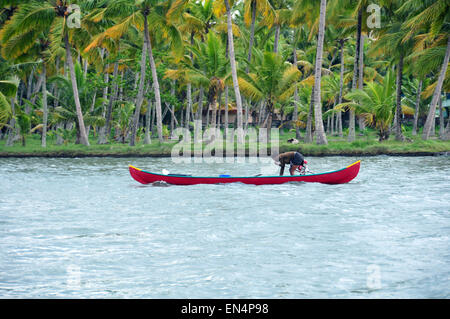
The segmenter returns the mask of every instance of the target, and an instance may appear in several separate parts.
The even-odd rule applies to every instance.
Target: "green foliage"
[[[163,130],[162,128],[163,134],[163,136],[169,136],[170,134],[170,130],[169,130],[167,125],[163,125]]]
[[[292,97],[295,89],[297,85],[296,82],[300,77],[300,72],[296,67],[285,62],[280,54],[269,52],[261,52],[255,49],[255,61],[251,66],[249,75],[242,71],[240,72],[239,84],[242,91],[250,100],[258,101],[266,100],[269,111],[273,112],[275,107],[289,101]]]
[[[380,141],[387,139],[389,135],[389,128],[393,120],[395,105],[395,80],[391,71],[388,71],[382,83],[373,82],[367,83],[365,88],[362,90],[358,89],[346,94],[345,98],[353,101],[343,103],[336,106],[336,109],[341,109],[345,107],[350,107],[356,110],[356,112],[365,117],[367,123],[378,129]]]
[[[6,98],[2,92],[0,92],[0,129],[2,129],[2,127],[8,123],[12,115],[11,107]]]
[[[113,122],[116,128],[116,132],[119,132],[118,139],[123,143],[125,143],[125,139],[129,131],[129,126],[133,113],[135,109],[135,105],[129,102],[125,103],[120,103],[120,101],[115,109],[115,115],[114,118],[118,119]]]
[[[26,137],[29,135],[31,127],[31,123],[30,116],[27,114],[23,112],[19,112],[16,116],[17,124],[19,126],[22,138],[22,144],[25,148],[26,144]]]
[[[68,148],[73,138],[80,133],[75,99],[79,99],[84,123],[95,133],[105,124],[106,108],[113,97],[112,135],[123,143],[130,130],[140,79],[140,61],[144,39],[144,20],[148,22],[154,65],[147,56],[145,68],[144,101],[140,116],[144,116],[146,110],[157,98],[153,76],[156,71],[162,104],[163,132],[165,136],[172,112],[166,112],[166,105],[174,107],[177,123],[187,104],[186,84],[192,84],[193,111],[197,111],[199,103],[199,88],[204,88],[203,107],[215,106],[218,99],[223,106],[225,85],[229,87],[228,106],[234,106],[236,102],[230,70],[226,16],[223,1],[151,0],[104,0],[68,1],[80,5],[82,13],[81,29],[71,29],[66,25],[69,13],[61,1],[9,0],[0,8],[0,72],[4,80],[0,80],[0,129],[8,125],[13,115],[10,103],[14,98],[17,126],[23,126],[23,137],[38,130],[43,122],[43,95],[39,84],[42,66],[46,66],[47,84],[49,136],[60,135]],[[324,116],[352,109],[365,118],[369,126],[377,131],[380,140],[387,141],[394,113],[396,83],[394,71],[400,59],[404,57],[403,95],[402,104],[405,111],[415,107],[419,80],[423,81],[423,93],[420,99],[420,117],[426,115],[445,54],[449,31],[448,17],[449,1],[429,0],[382,1],[382,27],[374,31],[375,41],[366,37],[363,49],[363,73],[364,87],[349,93],[353,75],[353,65],[356,59],[356,35],[358,10],[363,10],[363,35],[370,33],[365,25],[367,0],[328,1],[322,73],[321,94]],[[319,7],[313,0],[292,1],[232,1],[233,40],[239,76],[239,90],[248,103],[251,113],[259,113],[261,102],[265,102],[263,111],[286,116],[285,124],[289,124],[296,102],[298,107],[298,127],[303,128],[308,115],[314,75]],[[78,98],[68,75],[64,38],[67,34],[74,63]],[[55,128],[58,123],[75,123],[73,132]],[[450,79],[448,70],[443,85],[444,93],[450,89]],[[274,53],[275,33],[280,28],[278,53]],[[344,95],[344,102],[336,106],[341,87]],[[341,63],[345,66],[342,87],[339,74]],[[251,30],[253,7],[256,13],[253,34]],[[119,74],[113,77],[112,70],[117,61]],[[348,147],[362,147],[364,143],[360,141]],[[298,101],[293,101],[294,92],[298,92]],[[339,58],[342,43],[344,59]],[[109,73],[109,82],[105,83],[105,73]],[[26,108],[30,110],[29,115],[22,112]],[[250,47],[253,55],[248,62]],[[144,133],[138,128],[138,137]]]

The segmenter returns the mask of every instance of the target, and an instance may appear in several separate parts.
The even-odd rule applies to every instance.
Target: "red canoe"
[[[187,175],[167,174],[169,175],[157,174],[148,172],[130,165],[129,170],[132,177],[137,181],[143,184],[146,184],[163,181],[169,184],[180,185],[208,184],[231,183],[239,182],[241,183],[258,185],[275,184],[281,184],[289,182],[315,182],[329,184],[341,184],[346,183],[354,179],[358,174],[360,167],[360,160],[342,169],[319,174],[304,175],[286,176],[265,176],[243,177],[195,177]]]

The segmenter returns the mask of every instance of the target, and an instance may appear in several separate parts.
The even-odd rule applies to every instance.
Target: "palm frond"
[[[5,96],[1,91],[0,93],[0,129],[5,125],[8,123],[12,116],[12,113],[11,106],[8,102]]]

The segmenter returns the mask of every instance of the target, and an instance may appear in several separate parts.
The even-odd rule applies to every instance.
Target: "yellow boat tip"
[[[129,167],[134,169],[137,170],[141,171],[142,170],[132,165],[129,165]]]
[[[361,160],[359,160],[353,163],[346,167],[348,168],[357,164],[361,162]]]

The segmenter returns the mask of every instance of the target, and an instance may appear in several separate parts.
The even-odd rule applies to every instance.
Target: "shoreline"
[[[104,158],[108,157],[115,158],[138,157],[149,157],[160,158],[171,157],[171,153],[154,153],[132,152],[94,152],[60,151],[55,152],[49,151],[50,152],[34,153],[0,152],[0,158],[76,158],[99,157]],[[341,152],[330,150],[331,151],[302,152],[303,155],[309,157],[329,157],[336,156],[353,157],[357,156],[366,157],[386,155],[387,156],[416,157],[423,156],[450,156],[450,151],[435,152],[419,151],[402,152],[388,151],[367,151]],[[245,157],[250,157],[248,152],[245,152]],[[239,156],[236,152],[233,157],[237,157]],[[284,152],[286,150],[280,150],[280,152]],[[192,153],[191,158],[195,157]],[[256,156],[261,157],[258,153]]]
[[[234,149],[229,149],[230,153],[227,154],[227,145],[217,149],[224,157],[228,155],[233,156],[270,156],[272,151],[282,153],[290,151],[297,151],[308,157],[327,157],[331,156],[362,157],[378,156],[382,155],[407,157],[430,156],[450,156],[450,141],[432,139],[424,141],[418,137],[409,137],[408,141],[402,142],[392,140],[381,143],[371,136],[363,136],[352,142],[348,142],[340,138],[330,138],[329,145],[318,145],[311,143],[288,143],[287,140],[291,135],[286,134],[274,145],[251,144],[247,142],[242,146],[233,145]],[[157,158],[172,157],[172,153],[176,154],[191,151],[190,157],[207,157],[215,155],[215,145],[203,144],[201,150],[194,145],[188,146],[180,145],[176,142],[169,142],[146,144],[139,144],[132,147],[123,143],[95,144],[95,140],[91,140],[91,146],[87,147],[80,144],[48,145],[46,149],[41,147],[41,141],[37,136],[29,139],[25,147],[18,144],[11,146],[6,146],[0,140],[0,158],[72,158],[105,157],[117,158],[134,157],[152,157]]]

